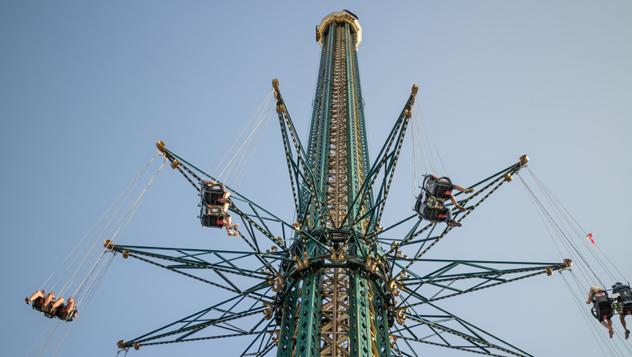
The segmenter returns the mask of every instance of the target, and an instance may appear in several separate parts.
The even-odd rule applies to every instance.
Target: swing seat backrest
[[[451,180],[447,177],[442,177],[438,178],[431,176],[426,176],[423,182],[423,188],[426,193],[427,194],[441,200],[445,200],[450,198],[453,187]]]

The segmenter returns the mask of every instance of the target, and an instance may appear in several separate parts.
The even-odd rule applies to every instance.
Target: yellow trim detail
[[[324,18],[321,22],[316,28],[316,40],[322,47],[324,34],[327,30],[329,25],[333,22],[338,23],[347,23],[352,27],[352,31],[356,33],[356,41],[355,45],[356,51],[359,46],[362,40],[362,29],[359,22],[357,17],[348,12],[343,10],[338,12],[333,12]]]

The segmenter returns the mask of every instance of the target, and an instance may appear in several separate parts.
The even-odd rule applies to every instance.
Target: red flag
[[[596,243],[593,237],[593,234],[592,233],[588,233],[586,237],[593,245],[596,245]]]

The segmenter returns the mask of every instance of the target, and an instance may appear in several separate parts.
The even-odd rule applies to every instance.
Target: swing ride
[[[39,290],[26,300],[39,312],[68,321],[75,319],[83,298],[94,293],[98,280],[111,262],[105,259],[119,254],[125,259],[134,259],[196,280],[231,295],[206,308],[134,338],[117,341],[118,349],[126,351],[147,346],[242,337],[250,339],[240,356],[262,356],[275,353],[278,357],[303,356],[416,356],[420,344],[494,356],[532,356],[523,350],[442,308],[440,301],[529,278],[577,269],[582,275],[591,265],[554,216],[563,215],[567,224],[576,225],[546,189],[548,202],[542,203],[521,174],[530,161],[526,155],[506,167],[467,186],[456,185],[449,177],[426,174],[416,201],[409,203],[414,212],[391,223],[382,220],[407,130],[413,118],[413,109],[418,88],[415,84],[376,158],[370,162],[357,58],[362,32],[357,16],[346,10],[327,15],[316,29],[316,41],[323,47],[307,147],[303,144],[288,111],[276,79],[271,82],[290,182],[296,220],[287,221],[228,185],[224,177],[210,175],[170,149],[160,140],[156,145],[164,164],[150,178],[127,212],[112,227],[96,262],[64,306],[64,298]],[[538,262],[431,259],[424,256],[454,229],[462,229],[462,222],[515,176],[520,178],[544,221],[554,227],[550,233],[564,236],[555,244],[568,255],[558,263]],[[238,249],[230,250],[123,245],[116,242],[121,230],[129,223],[151,183],[166,163],[186,179],[199,199],[201,227],[225,229]],[[632,311],[627,288],[618,286],[615,310],[624,315]],[[574,279],[580,288],[597,274]]]

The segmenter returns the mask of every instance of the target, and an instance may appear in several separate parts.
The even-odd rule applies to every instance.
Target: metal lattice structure
[[[240,251],[107,245],[108,249],[194,279],[230,293],[232,297],[139,337],[117,343],[120,349],[170,343],[250,336],[252,341],[245,346],[241,356],[263,356],[275,350],[278,357],[303,356],[417,356],[416,346],[426,344],[495,356],[531,356],[524,351],[451,314],[437,305],[440,300],[567,268],[571,262],[547,263],[427,259],[423,256],[454,228],[442,224],[426,222],[414,214],[391,224],[383,224],[382,218],[417,91],[415,86],[374,162],[369,159],[357,57],[362,31],[356,16],[346,10],[328,15],[316,29],[317,40],[323,48],[307,148],[302,145],[279,89],[278,81],[272,81],[297,220],[289,223],[226,185],[231,194],[230,212],[242,221],[239,236],[245,247]],[[453,210],[455,221],[463,221],[528,162],[524,155],[520,161],[472,185],[477,192],[458,196],[466,211]],[[160,141],[158,147],[166,159],[200,192],[200,181],[214,178],[171,151]],[[399,230],[404,233],[393,238],[386,236]]]

